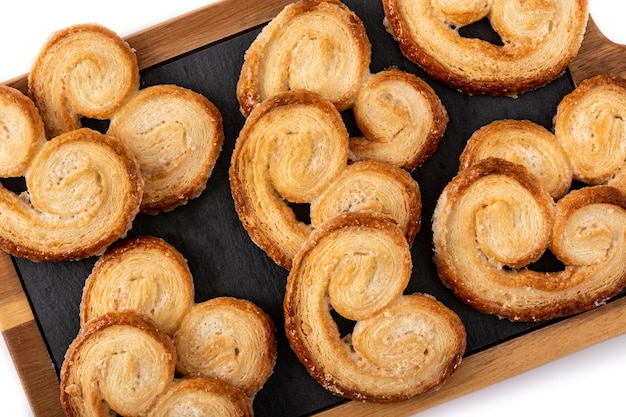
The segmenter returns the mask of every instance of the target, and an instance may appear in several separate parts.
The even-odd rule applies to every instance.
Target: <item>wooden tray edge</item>
[[[348,417],[385,414],[407,416],[472,392],[606,340],[626,333],[626,296],[606,305],[516,338],[466,358],[454,374],[439,391],[406,402],[382,405],[352,401],[315,414],[320,417],[337,416]],[[261,24],[273,18],[290,0],[268,0],[260,3],[255,0],[222,0],[199,9],[164,22],[129,36],[125,38],[137,51],[140,67],[146,68]],[[46,346],[10,256],[0,251],[0,327],[28,400],[35,416],[64,416],[59,400],[58,379]],[[27,92],[27,74],[4,83]],[[594,42],[583,43],[581,59],[587,62],[597,46]],[[594,39],[602,37],[594,23],[587,30]]]

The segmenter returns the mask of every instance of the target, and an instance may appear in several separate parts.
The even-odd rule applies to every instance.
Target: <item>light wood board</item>
[[[456,372],[439,391],[402,403],[382,405],[357,402],[348,402],[317,414],[319,416],[341,416],[346,417],[383,415],[406,416],[506,379],[587,347],[626,333],[626,296],[594,310],[558,322],[465,358]],[[127,37],[128,41],[137,51],[141,69],[171,59],[270,20],[290,1],[272,0],[260,2],[253,0],[224,0]],[[10,256],[0,252],[0,329],[9,349],[35,416],[40,417],[64,415],[59,403],[58,379],[44,341]],[[602,36],[591,20],[579,55],[570,66],[575,83],[601,72],[626,73],[626,48],[612,43]],[[26,75],[6,83],[26,92]]]

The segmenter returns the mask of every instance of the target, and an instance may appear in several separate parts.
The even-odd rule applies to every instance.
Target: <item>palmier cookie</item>
[[[16,89],[0,84],[0,177],[7,178],[23,176],[34,157],[46,141],[43,122],[32,100]]]
[[[143,188],[143,184],[138,165],[131,151],[122,143],[115,138],[86,128],[82,128],[58,136],[44,144],[29,166],[25,178],[28,191],[19,196],[4,188],[0,188],[0,248],[13,255],[37,261],[56,261],[80,259],[102,253],[111,244],[127,233],[139,209]]]
[[[419,229],[421,210],[419,186],[411,176],[399,168],[381,162],[361,161],[348,166],[348,134],[339,113],[330,102],[311,92],[301,91],[290,91],[267,100],[257,107],[246,121],[238,139],[232,158],[230,172],[231,189],[238,215],[251,238],[260,247],[278,264],[287,269],[291,267],[293,257],[313,228],[330,216],[345,211],[376,210],[393,216],[406,234],[407,239],[410,243]],[[310,203],[311,225],[299,219],[289,203]]]
[[[389,216],[394,219],[405,235],[410,245],[420,229],[422,206],[420,189],[418,184],[407,171],[392,165],[375,161],[360,161],[348,165],[328,186],[319,197],[312,202],[310,206],[311,225],[316,228],[329,219],[343,213],[350,212],[378,212]]]
[[[564,97],[557,108],[554,126],[555,136],[565,151],[571,163],[575,179],[588,184],[607,184],[615,186],[626,193],[626,149],[623,144],[626,133],[626,80],[616,75],[598,75],[582,82],[570,93]]]
[[[190,309],[194,301],[194,288],[193,279],[185,258],[172,246],[162,239],[151,236],[139,236],[122,241],[109,248],[97,261],[85,283],[81,300],[80,319],[81,325],[108,312],[126,310],[135,310],[150,317],[161,330],[170,335],[178,328],[184,316]]]
[[[340,111],[351,107],[362,84],[369,71],[371,56],[371,47],[363,23],[351,10],[338,0],[303,0],[286,6],[261,32],[247,50],[237,86],[237,98],[244,116],[248,116],[254,107],[268,98],[284,91],[295,89],[305,89],[316,92],[334,103]]]
[[[434,78],[468,94],[515,95],[542,86],[562,74],[573,57],[577,54],[585,32],[588,16],[587,0],[559,0],[522,2],[495,0],[478,1],[450,0],[383,0],[386,28],[391,33],[406,57],[419,65]],[[465,37],[459,32],[463,27],[479,21],[486,17],[502,41],[500,45],[476,38]]]
[[[393,221],[384,215],[372,213],[347,213],[333,218],[314,231],[296,256],[288,278],[284,307],[286,334],[295,353],[311,375],[325,388],[337,395],[358,400],[385,402],[404,400],[435,389],[441,385],[460,363],[467,342],[464,326],[456,314],[429,295],[421,294],[402,295],[411,275],[412,265],[410,250],[403,234]],[[343,337],[331,314],[331,309],[349,320],[356,321],[353,331]]]
[[[203,376],[221,379],[230,383],[240,389],[251,398],[259,391],[272,373],[276,360],[277,350],[274,325],[270,318],[257,306],[250,301],[229,297],[219,297],[194,305],[185,317],[173,338],[178,354],[177,371],[183,376]]]
[[[145,184],[141,209],[143,213],[156,214],[162,211],[169,211],[199,196],[205,188],[222,148],[224,137],[221,113],[207,98],[191,90],[173,85],[157,85],[143,89],[118,111],[113,116],[107,133],[117,137],[126,143],[134,153],[139,162],[141,171]]]
[[[448,120],[448,114],[437,94],[426,82],[412,74],[395,69],[389,69],[372,75],[359,91],[353,110],[356,122],[363,136],[350,139],[350,159],[355,160],[371,159],[389,163],[411,171],[420,166],[435,152],[445,132]]]
[[[36,58],[28,77],[29,94],[42,114],[48,138],[52,138],[62,133],[82,127],[80,117],[107,119],[136,92],[139,86],[139,72],[137,58],[132,48],[114,32],[98,24],[82,24],[68,27],[53,33]]]
[[[488,158],[462,171],[444,188],[433,214],[434,259],[442,282],[452,290],[458,298],[479,311],[507,318],[512,321],[537,321],[566,316],[593,308],[619,292],[626,284],[626,197],[615,188],[604,186],[588,187],[571,192],[555,203],[537,178],[522,166],[503,160]],[[561,271],[543,272],[530,267],[549,248],[564,265]]]
[[[527,120],[516,120],[506,119],[495,121],[482,127],[472,134],[461,155],[459,170],[461,171],[481,160],[491,157],[503,159],[525,166],[530,172],[539,178],[542,184],[554,199],[559,199],[569,191],[572,183],[572,170],[567,156],[553,134],[542,126]]]
[[[315,93],[301,90],[292,90],[268,99],[255,108],[244,124],[236,143],[230,166],[230,184],[236,210],[243,225],[253,241],[261,248],[279,265],[289,269],[293,257],[311,230],[311,226],[297,219],[289,203],[308,203],[318,197],[327,185],[346,168],[348,157],[348,133],[339,112],[331,103]]]
[[[113,413],[130,417],[143,415],[152,408],[156,401],[169,387],[174,377],[176,357],[176,351],[171,339],[157,328],[151,320],[133,311],[109,313],[87,323],[82,327],[67,351],[60,373],[60,395],[61,403],[68,417],[97,416],[109,416]]]
[[[232,417],[250,417],[254,415],[251,399],[240,390],[228,383],[218,379],[202,377],[185,377],[174,381],[166,392],[159,399],[157,404],[147,413],[145,417],[168,417],[191,416]]]

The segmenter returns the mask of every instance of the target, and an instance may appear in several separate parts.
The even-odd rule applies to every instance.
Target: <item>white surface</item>
[[[421,413],[419,417],[453,416],[457,415],[489,417],[538,415],[542,416],[625,415],[623,399],[626,375],[626,334],[536,369]],[[97,22],[109,27],[124,36],[211,2],[198,0],[157,2],[118,0],[109,0],[104,8],[101,2],[93,2],[94,6],[83,0],[27,1],[3,2],[2,8],[3,22],[0,28],[0,80],[5,81],[26,73],[39,49],[51,32],[76,23]],[[3,415],[14,417],[32,417],[5,345],[4,340],[0,338],[0,402]],[[626,14],[626,1],[590,0],[590,9],[598,26],[613,41],[626,44],[626,29],[621,21]]]

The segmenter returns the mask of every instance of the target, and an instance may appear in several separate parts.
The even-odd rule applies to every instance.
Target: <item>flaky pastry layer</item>
[[[172,246],[162,239],[152,236],[138,236],[120,242],[111,247],[98,259],[85,283],[81,300],[80,319],[82,325],[93,319],[111,311],[134,310],[150,317],[160,329],[170,335],[177,329],[194,302],[194,286],[193,279],[185,258]]]
[[[162,211],[169,211],[199,196],[206,186],[222,148],[224,137],[221,112],[207,98],[191,90],[173,85],[156,85],[141,90],[131,100],[112,116],[107,133],[120,139],[132,150],[138,160],[145,185],[141,208],[142,213],[156,214]]]
[[[412,261],[408,244],[403,234],[393,221],[381,214],[360,212],[340,215],[326,222],[312,233],[296,256],[288,278],[284,307],[286,333],[292,348],[309,373],[325,388],[337,395],[360,400],[386,402],[405,400],[439,387],[460,363],[465,347],[465,329],[457,315],[431,296],[422,294],[402,295],[411,275]],[[331,309],[349,320],[356,321],[353,331],[343,336],[331,314]]]
[[[434,78],[468,94],[515,95],[542,86],[562,74],[571,60],[577,53],[584,35],[588,18],[587,0],[548,0],[519,2],[496,0],[476,1],[454,0],[383,0],[386,29],[393,35],[404,55],[410,60],[418,64]],[[459,30],[486,17],[500,38],[503,44],[495,44],[481,39],[462,36]]]
[[[139,89],[139,72],[137,59],[133,50],[124,40],[111,30],[98,24],[81,24],[68,27],[52,34],[37,56],[28,77],[29,94],[40,111],[44,121],[47,137],[50,139],[60,134],[82,127],[81,118],[107,119],[127,101]]]

